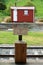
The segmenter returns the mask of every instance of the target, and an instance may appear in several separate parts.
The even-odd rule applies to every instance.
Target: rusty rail
[[[43,55],[27,55],[25,56],[31,58],[33,57],[36,58],[34,57],[43,58]],[[0,55],[0,58],[11,57],[15,57],[15,55]]]
[[[39,57],[43,58],[43,55],[25,55],[28,57],[38,57],[41,58]],[[5,55],[0,55],[0,59],[2,56],[3,58],[6,57],[15,57],[15,55],[7,55],[3,54]],[[41,47],[27,47],[27,49],[43,49],[42,45]],[[14,49],[16,47],[0,47],[0,49]]]

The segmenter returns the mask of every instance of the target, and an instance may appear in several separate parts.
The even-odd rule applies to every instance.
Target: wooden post
[[[20,41],[20,42],[15,43],[15,63],[26,63],[26,48],[27,46],[25,42]]]
[[[16,2],[15,1],[15,6],[17,6]]]
[[[19,41],[15,43],[15,63],[26,63],[26,47],[27,47],[26,43],[22,41],[22,35],[19,35]]]

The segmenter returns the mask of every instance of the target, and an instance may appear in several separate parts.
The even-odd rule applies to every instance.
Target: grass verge
[[[23,40],[26,41],[29,46],[31,45],[35,45],[38,46],[36,45],[40,46],[41,45],[42,47],[43,43],[43,32],[28,32],[28,35],[23,35]],[[13,32],[4,31],[0,31],[0,44],[14,44],[16,40],[17,41],[18,40],[18,36],[13,34]]]

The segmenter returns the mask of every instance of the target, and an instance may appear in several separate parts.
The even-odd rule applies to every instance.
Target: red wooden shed
[[[11,7],[11,16],[12,22],[26,22],[33,23],[34,21],[34,7]]]

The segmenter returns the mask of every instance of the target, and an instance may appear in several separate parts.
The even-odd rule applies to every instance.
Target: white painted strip
[[[13,21],[17,21],[17,9],[16,9],[14,10],[13,11]]]
[[[8,31],[13,31],[13,29],[8,29]]]
[[[11,9],[35,9],[35,7],[11,7]]]
[[[35,21],[35,14],[33,9],[33,24]]]

